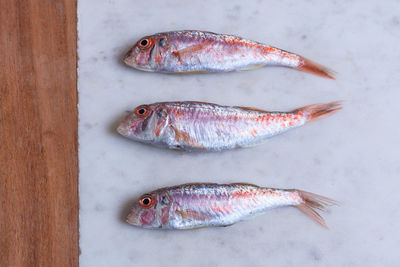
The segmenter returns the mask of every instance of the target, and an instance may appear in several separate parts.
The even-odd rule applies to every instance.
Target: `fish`
[[[185,101],[183,102],[163,102],[141,105],[123,119],[117,128],[117,132],[132,140],[157,146],[186,151],[219,151],[252,146],[266,139],[289,130],[331,115],[341,109],[340,101],[322,104],[309,105],[289,112],[271,112],[249,107],[227,106],[203,102]]]
[[[323,227],[328,228],[327,224],[323,218],[316,210],[320,210],[324,211],[327,206],[339,204],[337,202],[329,198],[301,190],[293,189],[280,189],[261,187],[256,185],[241,183],[226,184],[206,183],[191,183],[168,187],[159,189],[143,195],[135,202],[126,218],[127,222],[132,225],[152,229],[176,229],[180,230],[210,227],[219,227],[230,226],[236,223],[264,213],[269,210],[274,208],[292,206],[297,208],[303,212]]]
[[[203,31],[189,30],[183,31],[175,31],[159,33],[152,35],[146,36],[137,41],[124,57],[123,61],[129,66],[142,71],[168,73],[188,73],[211,72],[224,72],[248,70],[259,68],[265,66],[280,66],[287,67],[310,73],[325,78],[334,79],[335,72],[302,56],[271,46],[254,41],[249,40],[236,36]]]

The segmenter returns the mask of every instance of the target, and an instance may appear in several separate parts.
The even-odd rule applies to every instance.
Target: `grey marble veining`
[[[400,3],[394,0],[382,1],[238,1],[176,1],[82,0],[78,2],[79,60],[79,92],[80,228],[81,266],[358,266],[398,266],[400,259],[398,251],[400,211],[399,115],[400,51]],[[116,134],[115,127],[126,112],[141,104],[174,100],[197,100],[229,105],[251,106],[271,110],[288,110],[310,104],[344,99],[344,109],[333,116],[273,138],[255,147],[220,153],[187,153],[165,150],[133,142]],[[231,227],[188,231],[153,231],[136,228],[124,222],[129,204],[142,194],[153,189],[188,182],[245,182],[280,188],[299,188],[334,198],[342,203],[340,207],[333,207],[323,215],[331,229],[326,231],[294,208],[279,209]],[[184,29],[197,29],[238,35],[300,54],[339,72],[335,82],[285,68],[263,68],[252,71],[220,74],[170,75],[140,72],[125,66],[120,60],[130,46],[144,35],[165,31]]]

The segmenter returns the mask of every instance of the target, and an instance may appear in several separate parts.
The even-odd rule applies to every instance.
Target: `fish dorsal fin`
[[[238,108],[248,111],[253,111],[265,113],[268,112],[268,111],[260,109],[250,107],[234,106],[234,108]]]
[[[238,182],[240,183],[233,183],[229,185],[245,186],[251,186],[259,188],[259,186],[254,184],[244,183]]]

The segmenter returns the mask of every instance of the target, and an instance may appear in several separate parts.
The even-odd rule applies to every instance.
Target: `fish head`
[[[157,35],[143,37],[131,48],[125,56],[123,60],[127,65],[140,70],[147,71],[155,71],[160,68],[164,60],[167,53],[169,47],[166,36],[159,34],[155,34]]]
[[[154,143],[158,141],[168,124],[169,117],[167,112],[161,104],[154,104],[150,105],[140,105],[123,120],[118,126],[117,131],[122,135],[133,140],[146,143]]]
[[[171,199],[167,192],[161,191],[159,190],[154,192],[142,195],[133,205],[126,219],[129,224],[145,228],[149,228],[153,229],[166,227],[168,225],[168,221],[169,211],[171,203]]]

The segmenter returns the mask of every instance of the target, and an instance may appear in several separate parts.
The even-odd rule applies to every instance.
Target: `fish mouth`
[[[128,66],[138,70],[149,72],[155,72],[151,69],[139,66],[135,63],[134,57],[132,56],[128,53],[123,59],[123,62]]]
[[[135,67],[135,66],[132,61],[132,57],[131,57],[129,52],[124,56],[123,61],[126,65],[133,67]]]
[[[131,211],[126,217],[125,221],[129,224],[132,225],[136,226],[140,226],[139,223],[138,217],[139,218],[136,213]]]
[[[129,132],[128,128],[124,122],[120,123],[116,130],[117,132],[123,136],[128,136],[129,134]]]

